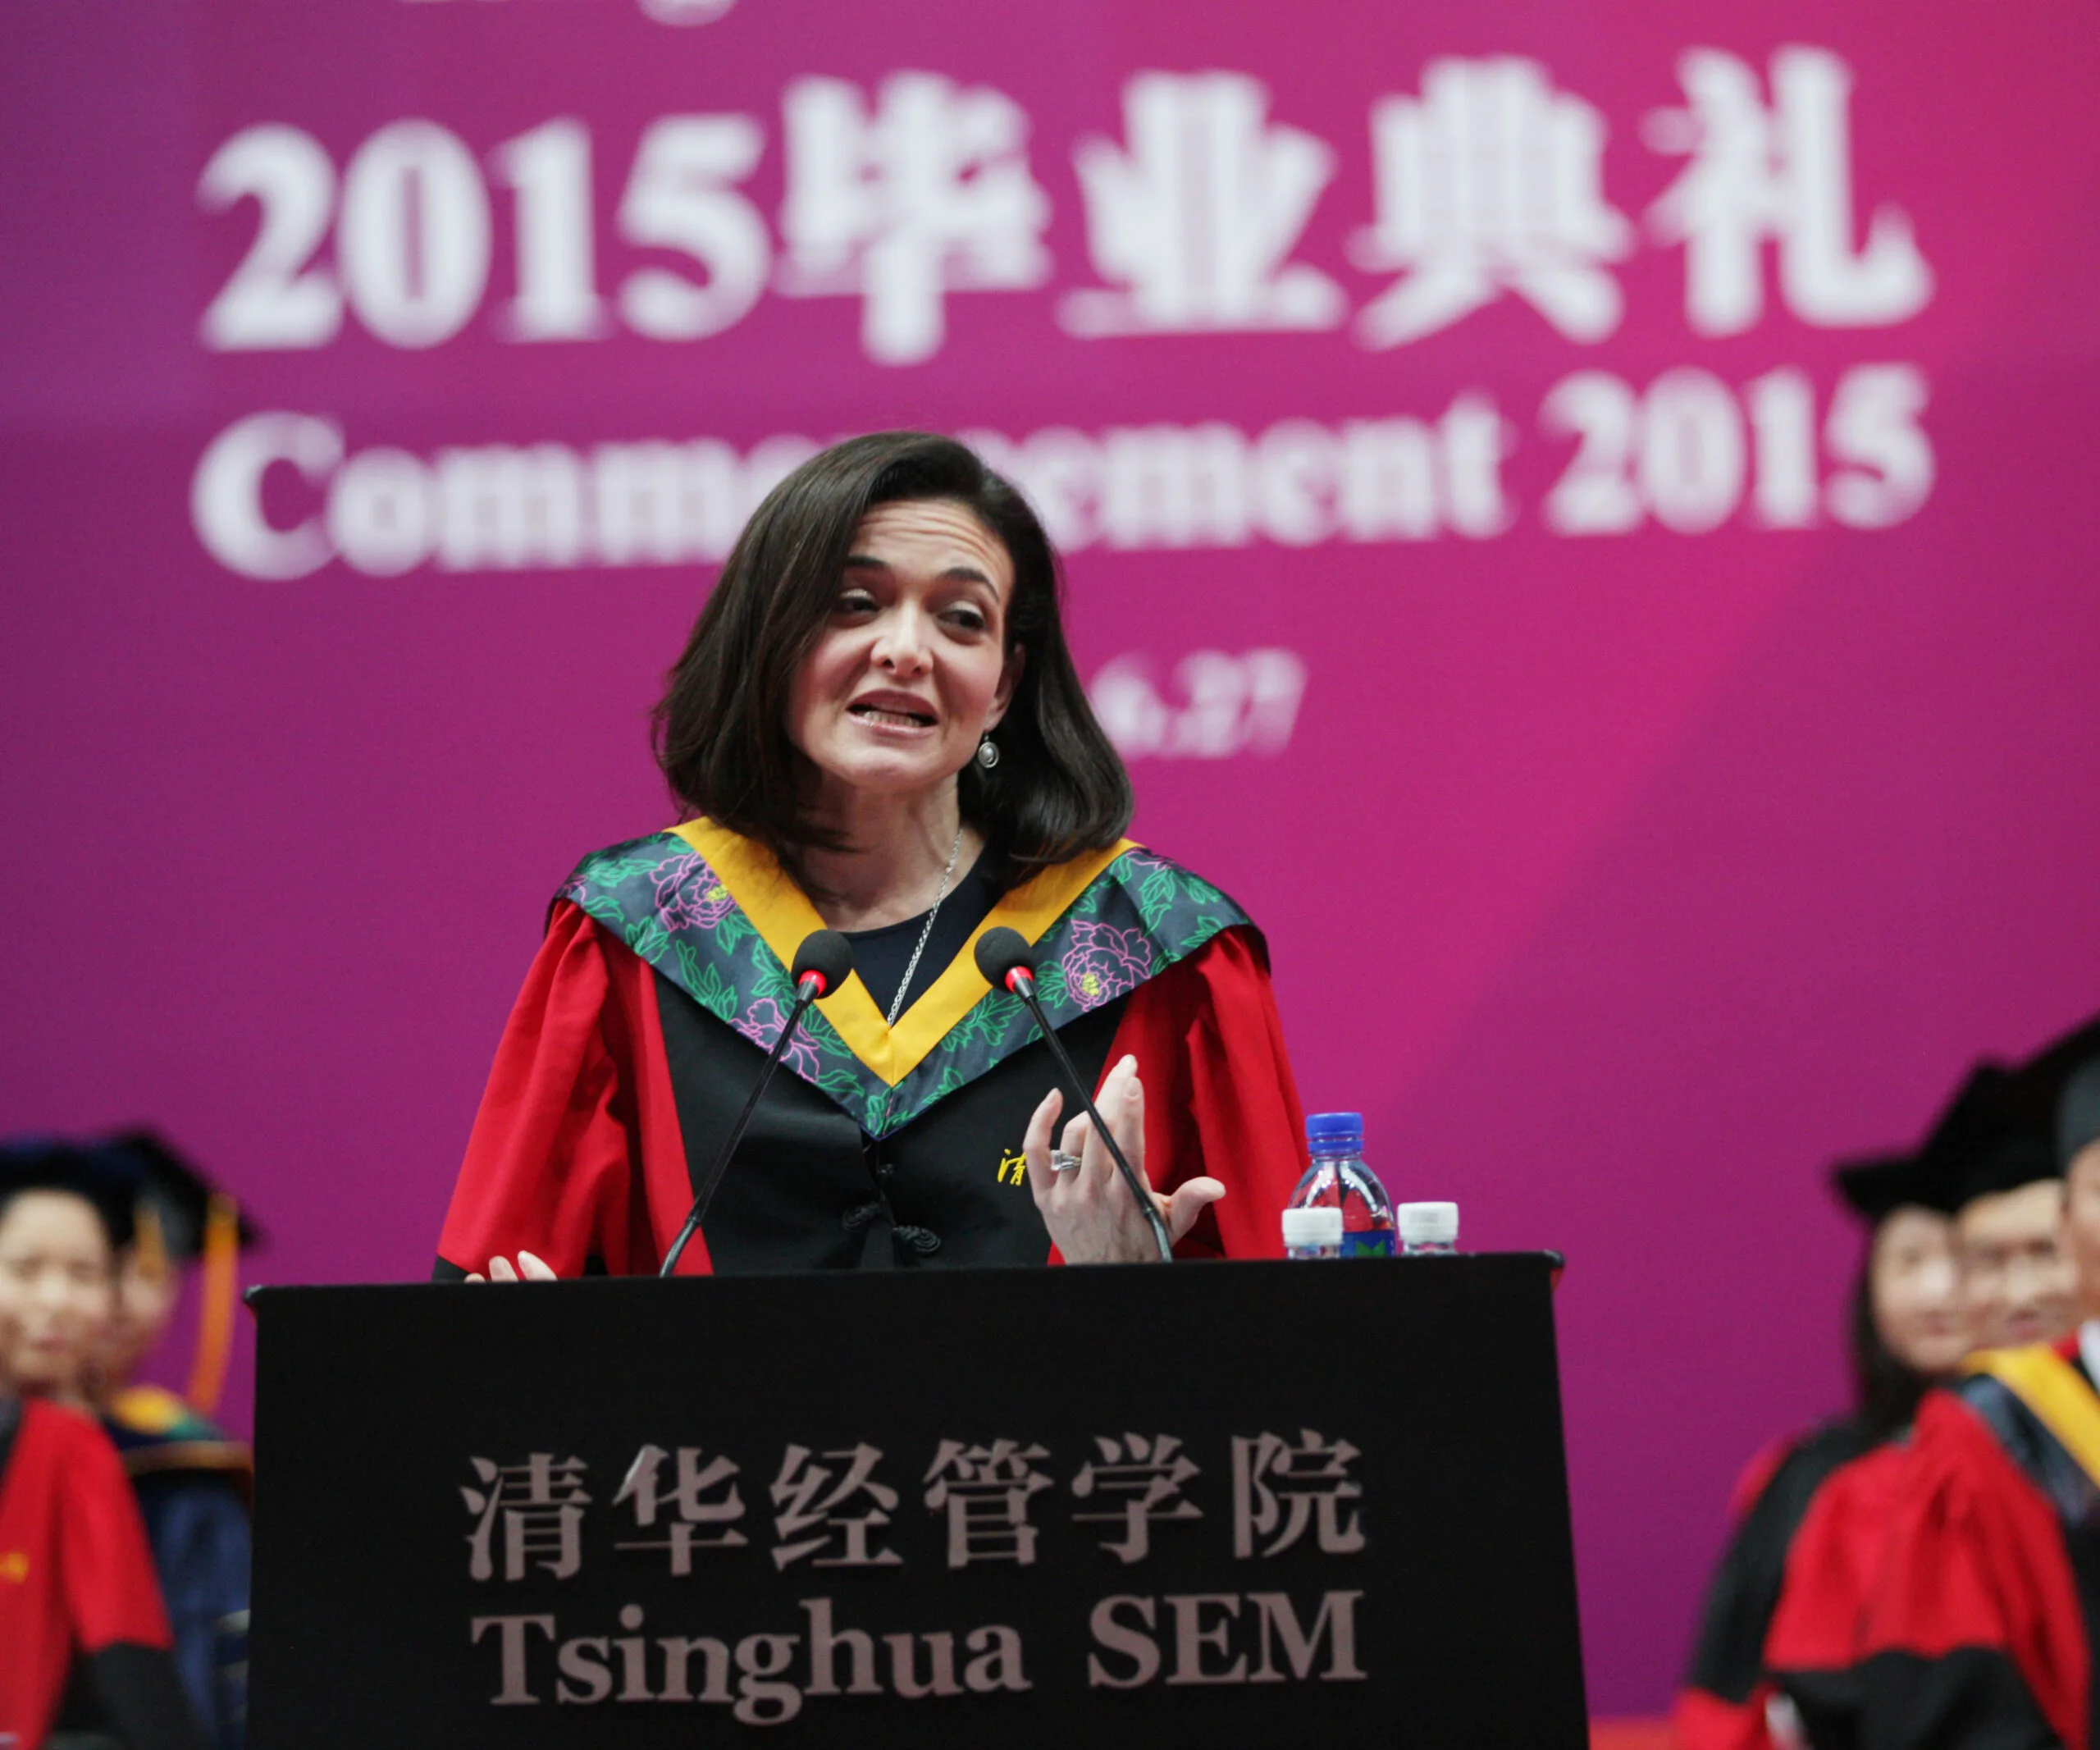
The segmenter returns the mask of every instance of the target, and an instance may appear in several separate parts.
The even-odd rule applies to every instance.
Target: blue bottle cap
[[[1362,1145],[1363,1133],[1363,1116],[1358,1113],[1330,1113],[1309,1115],[1305,1122],[1308,1144],[1331,1149],[1340,1145]]]

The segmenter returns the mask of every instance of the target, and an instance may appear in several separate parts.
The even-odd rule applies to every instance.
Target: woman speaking
[[[987,985],[971,954],[981,934],[1008,926],[1031,943],[1044,1011],[1183,1255],[1275,1255],[1279,1210],[1304,1164],[1302,1116],[1257,931],[1218,889],[1122,837],[1133,807],[1128,774],[1090,712],[1060,627],[1057,561],[1021,496],[959,443],[895,432],[844,441],[799,468],[760,505],[730,556],[656,708],[656,748],[684,824],[585,858],[555,898],[546,937],[500,1044],[440,1242],[440,1278],[653,1273],[680,1230],[796,999],[788,967],[810,931],[843,931],[856,970],[805,1016],[676,1266],[680,1273],[1144,1259],[1156,1255],[1152,1229],[1020,1000]]]

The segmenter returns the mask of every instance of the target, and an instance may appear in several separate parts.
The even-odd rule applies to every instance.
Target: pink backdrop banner
[[[0,265],[4,816],[22,895],[0,1039],[0,1117],[10,1130],[153,1121],[222,1176],[271,1230],[270,1281],[410,1279],[424,1273],[488,1059],[555,887],[581,852],[667,823],[644,714],[745,512],[780,473],[835,436],[909,424],[967,434],[1032,494],[1069,556],[1075,645],[1139,788],[1139,835],[1220,881],[1262,923],[1307,1103],[1365,1110],[1371,1155],[1399,1196],[1457,1198],[1468,1246],[1564,1249],[1561,1332],[1586,1646],[1600,1712],[1665,1702],[1736,1470],[1764,1440],[1841,1404],[1840,1306],[1858,1242],[1822,1186],[1832,1158],[1911,1138],[1974,1056],[2028,1049],[2100,1004],[2094,497],[2100,16],[2068,2],[1984,14],[1853,3],[1476,4],[1462,21],[1336,2],[863,7],[770,0],[17,0],[8,10]]]

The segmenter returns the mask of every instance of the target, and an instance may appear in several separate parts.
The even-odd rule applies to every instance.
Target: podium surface
[[[1586,1739],[1547,1255],[863,1273],[525,1285],[260,1289],[250,1743],[258,1750],[730,1743],[1053,1746],[1300,1745],[1314,1732],[1349,1745],[1582,1747]]]

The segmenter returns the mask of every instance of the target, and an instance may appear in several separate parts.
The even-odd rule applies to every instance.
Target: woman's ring
[[[1074,1172],[1079,1169],[1082,1163],[1080,1156],[1053,1149],[1049,1157],[1049,1164],[1052,1172],[1060,1174]]]

